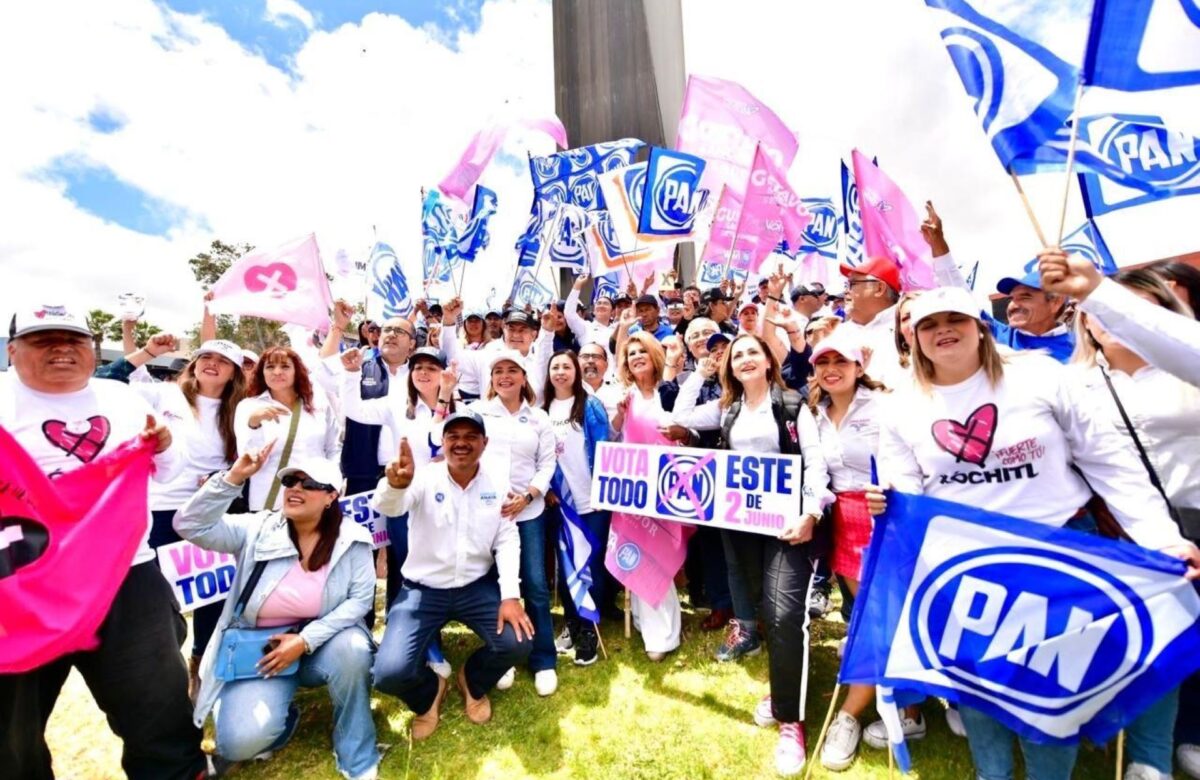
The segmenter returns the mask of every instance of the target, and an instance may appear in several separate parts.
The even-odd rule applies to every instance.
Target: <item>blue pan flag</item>
[[[559,499],[559,506],[563,521],[560,526],[558,546],[564,579],[578,615],[588,621],[598,624],[600,620],[599,611],[591,593],[591,587],[594,581],[590,563],[592,552],[600,547],[601,542],[594,535],[577,511],[573,497],[561,468],[557,468],[551,485]]]

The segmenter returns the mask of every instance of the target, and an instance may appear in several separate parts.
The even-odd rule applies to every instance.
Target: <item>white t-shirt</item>
[[[757,408],[751,408],[749,404],[744,403],[729,433],[729,449],[746,452],[779,453],[779,429],[774,417],[769,397],[765,397]]]
[[[551,400],[549,417],[552,424],[556,442],[556,459],[573,498],[576,511],[583,515],[591,511],[590,498],[591,475],[588,465],[584,434],[581,426],[571,423],[569,419],[574,403],[573,398]]]
[[[23,384],[13,371],[0,380],[0,423],[52,478],[91,462],[137,436],[145,428],[147,416],[154,413],[151,407],[129,387],[115,380],[91,378],[84,389],[67,393],[45,393],[36,391]],[[169,448],[155,456],[154,482],[170,482],[178,472],[181,464],[180,449],[173,441]],[[154,553],[148,545],[151,518],[147,512],[145,533],[133,561],[134,565],[154,560]]]
[[[231,464],[225,457],[225,450],[217,422],[221,400],[200,396],[196,397],[197,409],[194,413],[179,386],[173,382],[130,384],[130,386],[154,408],[155,412],[170,428],[174,444],[179,446],[183,462],[179,474],[167,484],[152,482],[150,486],[150,506],[152,510],[176,510],[186,503],[202,484],[201,480],[216,471],[227,469]]]
[[[1070,465],[1077,465],[1131,537],[1142,546],[1157,549],[1182,542],[1161,498],[1150,486],[1136,455],[1111,424],[1095,416],[1094,411],[1070,396],[1065,367],[1041,353],[1019,353],[1009,358],[1001,381],[993,389],[982,369],[959,385],[935,386],[927,393],[916,387],[896,392],[883,403],[878,466],[881,480],[903,492],[933,496],[1057,527],[1072,519],[1091,497],[1091,489]]]
[[[262,447],[274,439],[276,443],[265,465],[250,478],[249,506],[252,511],[262,510],[280,464],[280,460],[287,440],[291,422],[290,415],[281,416],[278,420],[264,423],[257,429],[250,429],[249,417],[257,409],[265,405],[277,404],[267,391],[260,395],[240,401],[235,413],[235,430],[239,455]],[[324,458],[336,464],[340,463],[341,442],[338,416],[319,387],[313,387],[313,412],[300,410],[301,415],[288,463],[295,463],[308,458]],[[273,508],[279,508],[284,492],[281,488],[277,493]]]
[[[484,418],[488,443],[481,466],[490,470],[495,462],[508,461],[510,490],[523,493],[530,487],[536,487],[540,493],[528,507],[515,519],[519,522],[536,518],[544,512],[544,495],[549,488],[555,465],[555,440],[550,421],[545,411],[523,402],[515,413],[510,413],[498,397],[472,402],[467,408]]]

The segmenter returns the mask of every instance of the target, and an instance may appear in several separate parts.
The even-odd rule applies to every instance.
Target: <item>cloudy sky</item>
[[[414,277],[418,272],[420,190],[444,176],[476,129],[496,117],[545,115],[554,111],[550,1],[546,0],[247,0],[111,0],[101,3],[78,1],[12,4],[0,24],[0,62],[10,76],[0,81],[7,141],[0,153],[0,196],[7,218],[0,234],[0,317],[34,297],[114,310],[119,292],[143,292],[151,322],[181,331],[199,319],[200,291],[185,262],[214,238],[270,246],[315,231],[329,268],[338,249],[363,258],[376,236],[393,244]],[[980,286],[1016,269],[1036,251],[1036,240],[1011,183],[988,147],[923,3],[873,0],[818,4],[741,0],[736,4],[683,0],[687,70],[739,81],[771,105],[800,136],[800,153],[789,177],[801,195],[837,195],[838,158],[855,145],[874,156],[917,204],[930,197],[940,206],[956,256],[981,263]],[[542,137],[516,135],[483,179],[502,194],[491,245],[478,269],[491,271],[466,285],[469,300],[513,272],[512,242],[527,220],[531,190],[523,161],[525,150],[546,154],[553,144]],[[1133,263],[1190,249],[1172,218],[1145,210],[1112,216],[1103,225],[1114,252]],[[1046,230],[1055,228],[1064,185],[1060,175],[1031,178],[1026,185]],[[1083,218],[1074,194],[1067,219],[1068,230]]]

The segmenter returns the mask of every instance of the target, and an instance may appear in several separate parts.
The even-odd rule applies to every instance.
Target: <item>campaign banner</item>
[[[386,518],[369,505],[374,493],[373,490],[342,497],[339,500],[343,515],[352,519],[367,530],[371,535],[373,548],[378,549],[388,546],[390,542],[386,525]]]
[[[234,583],[236,571],[235,555],[206,550],[188,541],[180,541],[158,547],[156,551],[160,569],[172,588],[182,612],[186,613],[206,605],[219,602],[226,598]]]
[[[799,512],[802,488],[802,464],[799,456],[604,442],[597,447],[591,492],[593,510],[602,509],[665,520],[776,536],[783,531],[785,521]]]

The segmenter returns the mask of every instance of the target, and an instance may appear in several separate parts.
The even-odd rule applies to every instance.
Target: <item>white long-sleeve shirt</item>
[[[824,507],[834,500],[827,487],[829,478],[815,421],[812,415],[806,408],[801,408],[796,421],[803,464],[803,477],[804,489],[801,502],[801,512],[819,517]],[[729,433],[729,449],[733,451],[779,453],[779,429],[768,397],[755,409],[744,403]],[[698,371],[691,374],[681,387],[674,406],[673,422],[697,430],[715,430],[720,428],[726,410],[720,407],[720,398],[695,406],[705,378]]]
[[[607,325],[592,321],[586,320],[579,315],[578,310],[581,294],[579,290],[573,288],[565,300],[564,319],[580,347],[593,343],[602,345],[607,352],[609,348],[609,342],[616,328],[616,322],[611,322]]]
[[[1170,501],[1177,507],[1200,508],[1200,388],[1148,364],[1131,375],[1109,368],[1108,372],[1114,387],[1159,478]],[[1073,364],[1070,369],[1078,392],[1076,403],[1089,405],[1098,419],[1108,420],[1126,439],[1128,447],[1136,449],[1115,402],[1105,382],[1099,366],[1085,367]]]
[[[881,391],[859,387],[840,423],[836,426],[828,416],[829,400],[825,399],[817,408],[815,418],[822,453],[835,492],[860,490],[872,484],[871,459],[878,453],[880,420],[883,410],[880,403]]]
[[[910,372],[901,366],[895,340],[895,304],[880,312],[867,325],[861,325],[851,320],[847,320],[838,326],[839,330],[846,329],[858,336],[862,346],[871,350],[871,355],[867,363],[866,372],[871,378],[881,382],[889,388],[897,388],[909,385],[912,381]]]
[[[150,405],[127,386],[115,380],[91,378],[83,390],[65,393],[42,393],[26,386],[13,370],[0,377],[0,423],[32,457],[43,471],[52,478],[81,467],[134,438],[145,428],[147,416],[154,414]],[[152,480],[161,484],[168,484],[178,475],[183,462],[180,449],[173,440],[171,446],[154,456],[155,469]],[[148,544],[151,518],[149,511],[144,519],[145,531],[133,561],[134,565],[154,560],[155,555]]]
[[[523,402],[515,413],[510,413],[498,397],[473,402],[467,407],[484,418],[488,441],[486,457],[493,463],[508,462],[510,490],[521,494],[531,486],[540,492],[533,502],[515,519],[519,522],[537,518],[544,510],[544,497],[554,473],[556,442],[551,421],[545,411]]]
[[[1077,307],[1091,316],[1097,318],[1109,333],[1149,363],[1193,385],[1200,386],[1200,321],[1178,314],[1140,297],[1111,279],[1106,279]]]
[[[1065,367],[1042,353],[1028,352],[1010,356],[1000,383],[992,389],[983,370],[957,385],[935,386],[928,393],[916,387],[896,392],[884,400],[878,466],[881,482],[905,493],[921,494],[983,508],[1058,528],[1072,519],[1091,497],[1090,485],[1105,501],[1120,524],[1138,544],[1154,550],[1183,542],[1161,497],[1150,486],[1133,450],[1114,428],[1072,397]],[[1087,482],[1071,468],[1073,464],[1082,472]]]
[[[262,423],[257,430],[250,428],[249,419],[253,411],[268,405],[282,405],[272,399],[268,391],[258,396],[246,399],[239,403],[235,413],[235,431],[239,455],[260,448],[273,438],[276,442],[266,463],[250,480],[249,506],[252,511],[280,508],[283,490],[278,490],[273,508],[264,506],[273,481],[278,470],[292,420],[290,415],[283,415],[277,420]],[[300,418],[288,463],[296,463],[309,458],[324,458],[336,463],[340,462],[341,445],[338,415],[333,409],[323,391],[314,386],[313,413],[300,409]]]
[[[481,468],[465,489],[451,478],[444,461],[416,469],[412,485],[402,490],[392,488],[385,477],[379,481],[371,505],[385,516],[394,517],[408,513],[408,555],[402,567],[404,579],[429,587],[446,589],[465,586],[486,575],[494,564],[497,568],[501,599],[519,598],[520,540],[517,526],[499,514],[508,490],[508,484],[495,481],[486,468]]]
[[[479,396],[485,396],[490,382],[489,365],[495,351],[505,348],[503,340],[490,341],[483,349],[469,350],[454,339],[446,339],[443,349],[448,364],[452,361],[456,361],[460,375],[460,386],[462,376],[472,375],[478,378]],[[550,359],[553,352],[553,333],[542,329],[525,356],[527,377],[539,403],[544,389]]]
[[[180,468],[176,476],[168,483],[152,481],[150,485],[150,509],[155,510],[176,510],[188,501],[210,474],[227,469],[231,464],[226,458],[224,441],[220,434],[218,418],[222,401],[216,398],[196,396],[197,409],[193,411],[179,386],[173,382],[141,382],[130,384],[130,388],[148,402],[154,410],[157,419],[167,424],[171,432],[173,445],[180,456]]]

